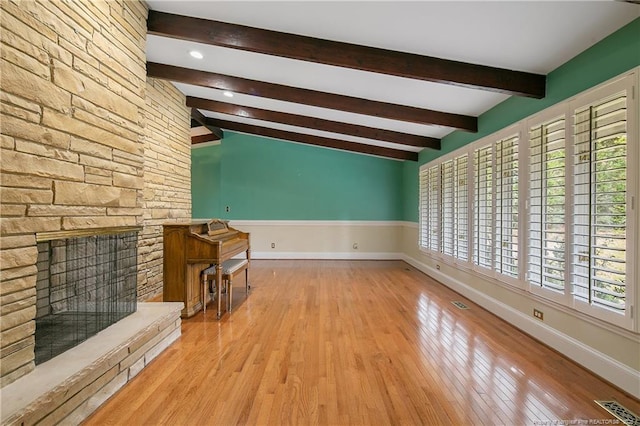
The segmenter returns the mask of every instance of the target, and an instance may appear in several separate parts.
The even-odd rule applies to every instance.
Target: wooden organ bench
[[[248,296],[250,288],[248,272],[249,264],[249,259],[230,259],[222,262],[222,284],[226,284],[227,311],[231,313],[232,307],[232,287],[233,278],[242,271],[245,271],[245,283],[246,295]],[[216,264],[202,271],[203,292],[203,311],[206,312],[206,305],[209,293],[207,288],[210,280],[216,281]],[[218,290],[215,294],[220,295],[222,291]],[[218,312],[218,318],[220,318],[220,312]],[[219,286],[220,282],[215,284]]]

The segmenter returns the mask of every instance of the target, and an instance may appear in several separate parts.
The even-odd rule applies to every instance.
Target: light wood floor
[[[213,308],[182,322],[182,337],[88,419],[86,425],[147,425],[320,424],[335,425],[358,424],[492,425],[573,424],[571,420],[614,419],[592,401],[596,399],[614,400],[640,414],[640,403],[624,394],[403,262],[385,261],[252,261],[250,298],[244,300],[244,278],[237,279],[235,310],[218,322]],[[463,301],[470,309],[461,311],[450,303],[455,300]]]

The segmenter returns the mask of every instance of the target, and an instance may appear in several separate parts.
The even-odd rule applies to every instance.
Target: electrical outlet
[[[226,212],[230,212],[230,206],[226,206],[225,209]]]
[[[271,248],[273,249],[277,246],[276,245],[273,241],[271,244]]]
[[[436,264],[436,269],[438,270],[442,269],[441,268],[439,264]]]
[[[539,310],[534,308],[533,313],[534,317],[542,321],[543,319],[543,312]]]
[[[357,242],[353,244],[353,249],[357,249],[356,250],[358,249],[358,244]]]

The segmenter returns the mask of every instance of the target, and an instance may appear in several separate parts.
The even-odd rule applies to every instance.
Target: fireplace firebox
[[[137,231],[129,231],[49,240],[38,242],[38,276],[36,286],[37,293],[36,308],[35,363],[40,364],[73,347],[137,310]]]

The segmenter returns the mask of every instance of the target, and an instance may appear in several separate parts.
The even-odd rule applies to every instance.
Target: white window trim
[[[495,226],[493,230],[492,268],[487,268],[474,264],[471,250],[475,245],[475,238],[474,219],[475,215],[474,204],[475,201],[473,188],[469,192],[469,198],[470,214],[469,218],[470,232],[470,251],[469,256],[471,269],[475,272],[493,280],[501,282],[517,288],[525,288],[524,282],[522,278],[522,270],[519,266],[519,276],[516,278],[501,274],[495,271],[494,267],[495,251]],[[489,145],[495,146],[497,142],[511,137],[516,135],[521,144],[523,139],[522,123],[516,123],[490,135],[484,137],[464,147],[470,159],[469,176],[468,182],[474,182],[473,159],[473,154],[476,149]],[[492,149],[492,160],[493,172],[495,175],[495,149]],[[519,203],[519,217],[523,217],[523,203]],[[493,200],[492,207],[492,215],[495,223],[495,200]],[[521,187],[521,183],[518,185],[519,197],[522,197]],[[495,188],[495,177],[491,187]],[[523,256],[519,253],[519,264]],[[519,153],[519,161],[522,156]],[[519,173],[521,173],[519,163]]]
[[[471,230],[470,222],[473,220],[468,216],[467,221],[468,228],[467,232],[468,240],[468,253],[467,254],[468,260],[462,260],[452,256],[444,254],[441,250],[440,244],[438,244],[438,250],[433,250],[427,247],[422,247],[420,239],[418,242],[418,250],[431,257],[442,261],[448,264],[455,265],[464,269],[471,269],[471,261],[470,257],[472,236],[468,235]],[[460,149],[444,155],[428,163],[423,164],[419,169],[419,177],[424,172],[435,166],[440,167],[441,164],[467,154],[467,165],[469,166],[470,159],[466,149]],[[422,215],[419,213],[419,239],[422,231]],[[472,171],[468,171],[467,178],[467,186],[472,180]],[[468,199],[467,203],[472,202],[469,193],[473,191],[468,190]],[[441,233],[441,226],[438,222],[438,232]],[[437,188],[441,191],[440,182]]]
[[[498,285],[523,291],[535,299],[541,298],[576,316],[585,317],[627,330],[635,331],[640,329],[640,320],[636,311],[637,294],[640,290],[638,256],[640,249],[640,239],[637,234],[640,229],[639,199],[640,191],[640,104],[638,91],[640,86],[640,66],[524,119],[421,166],[419,172],[459,156],[466,154],[468,159],[468,209],[468,260],[464,261],[423,247],[418,241],[419,250],[430,257],[483,276]],[[627,263],[626,307],[624,316],[600,307],[594,307],[571,296],[570,269],[568,265],[572,248],[571,232],[567,232],[565,276],[566,285],[564,295],[529,283],[526,275],[529,245],[528,240],[529,225],[528,216],[529,174],[529,127],[535,123],[542,123],[562,115],[565,117],[566,162],[565,166],[566,188],[573,188],[573,167],[569,159],[573,158],[573,113],[576,107],[601,99],[624,88],[630,96],[627,105],[627,156],[628,160],[627,193],[631,199],[627,213]],[[474,178],[474,150],[515,135],[519,138],[518,170],[519,176],[518,275],[517,279],[474,264],[473,260],[475,243]],[[571,218],[570,209],[573,193],[573,189],[565,201],[565,217]],[[495,147],[491,152],[495,172]],[[491,206],[495,211],[495,201]],[[492,263],[496,262],[493,255]],[[492,185],[495,189],[495,179]]]
[[[530,231],[529,212],[530,168],[530,163],[527,156],[521,160],[524,164],[522,169],[526,174],[523,184],[524,188],[524,193],[527,198],[524,208],[524,226],[525,231],[522,235],[527,237],[527,244],[525,250],[526,256],[523,256],[523,261],[522,270],[524,276],[522,278],[524,286],[529,292],[536,294],[542,297],[564,305],[571,305],[570,285],[565,286],[565,293],[555,291],[529,283],[527,275],[527,260],[529,256],[529,251],[528,236]],[[535,125],[548,122],[564,116],[565,120],[565,141],[569,141],[570,137],[568,129],[572,129],[573,119],[569,103],[563,102],[525,119],[524,126],[527,136],[523,142],[528,153],[530,146],[530,140],[528,135],[529,129]],[[573,183],[572,175],[567,171],[569,165],[565,164],[565,184],[567,188]],[[565,241],[565,263],[568,262],[571,246],[571,240]],[[565,198],[565,217],[570,218],[570,204]],[[568,270],[570,269],[565,266],[565,282],[569,283]],[[569,147],[572,143],[566,143],[567,152],[565,158],[569,158]]]
[[[626,90],[629,96],[627,104],[627,156],[630,160],[627,169],[627,195],[632,198],[632,202],[626,201],[631,206],[627,211],[626,231],[627,247],[627,283],[625,289],[626,307],[624,316],[573,298],[571,307],[597,318],[624,328],[638,330],[638,320],[633,318],[636,299],[636,291],[638,291],[637,254],[639,249],[637,231],[638,227],[638,171],[640,164],[638,154],[638,116],[638,93],[637,95],[640,66],[632,72],[621,75],[576,96],[567,102],[572,115],[576,108],[599,100],[619,91]],[[573,146],[573,141],[569,145]]]

